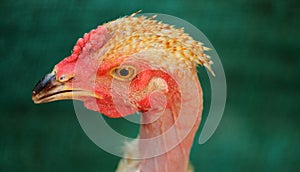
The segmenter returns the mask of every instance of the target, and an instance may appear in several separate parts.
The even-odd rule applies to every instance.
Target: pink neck
[[[172,96],[166,95],[166,98],[163,93],[155,92],[150,98],[153,105],[158,106],[153,108],[151,110],[142,114],[142,123],[140,130],[139,152],[142,158],[139,168],[144,172],[171,172],[175,171],[180,172],[185,172],[188,168],[190,151],[195,135],[200,123],[202,111],[202,91],[199,82],[193,82],[192,84],[186,83],[181,89],[181,95],[178,93]],[[159,107],[166,105],[166,108]],[[196,95],[200,95],[198,99]],[[192,82],[189,79],[188,82]]]

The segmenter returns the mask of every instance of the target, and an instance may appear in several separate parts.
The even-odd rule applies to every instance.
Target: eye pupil
[[[120,75],[123,76],[127,76],[129,73],[130,72],[126,69],[121,69],[119,72]]]

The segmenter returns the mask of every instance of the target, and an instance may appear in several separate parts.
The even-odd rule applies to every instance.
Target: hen
[[[198,80],[196,66],[200,64],[204,66],[213,73],[210,67],[212,63],[209,57],[203,52],[210,49],[204,47],[201,43],[196,41],[181,29],[177,29],[172,26],[156,21],[153,17],[147,18],[143,16],[138,17],[134,14],[104,24],[91,31],[78,40],[70,56],[65,58],[54,67],[53,71],[40,80],[33,90],[32,98],[35,103],[44,103],[58,100],[69,99],[82,100],[86,108],[93,110],[112,118],[118,118],[141,111],[141,123],[138,139],[131,143],[126,145],[125,158],[120,161],[117,171],[170,172],[179,172],[192,171],[189,161],[190,150],[201,119],[202,109],[202,90]]]

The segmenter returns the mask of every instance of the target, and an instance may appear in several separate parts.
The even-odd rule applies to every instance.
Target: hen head
[[[204,54],[204,50],[209,50],[199,42],[195,41],[181,29],[177,29],[169,25],[157,21],[152,18],[138,17],[131,15],[104,24],[86,34],[81,38],[77,42],[73,49],[72,54],[56,64],[52,72],[48,74],[38,82],[33,91],[32,96],[35,103],[42,103],[66,99],[74,99],[83,101],[86,108],[99,112],[113,118],[117,118],[140,111],[148,111],[156,99],[151,99],[151,96],[158,93],[167,96],[171,100],[172,96],[180,94],[178,91],[178,85],[175,78],[181,75],[183,71],[188,71],[193,73],[197,78],[196,71],[196,67],[199,63],[210,69],[211,62],[208,56]]]

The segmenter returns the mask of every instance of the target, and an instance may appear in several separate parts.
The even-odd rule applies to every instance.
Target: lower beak
[[[44,103],[59,100],[68,99],[72,99],[73,97],[72,91],[74,91],[70,88],[68,88],[63,84],[65,83],[58,82],[56,79],[56,74],[52,72],[48,74],[37,83],[34,88],[32,94],[32,99],[34,102],[35,103]]]

